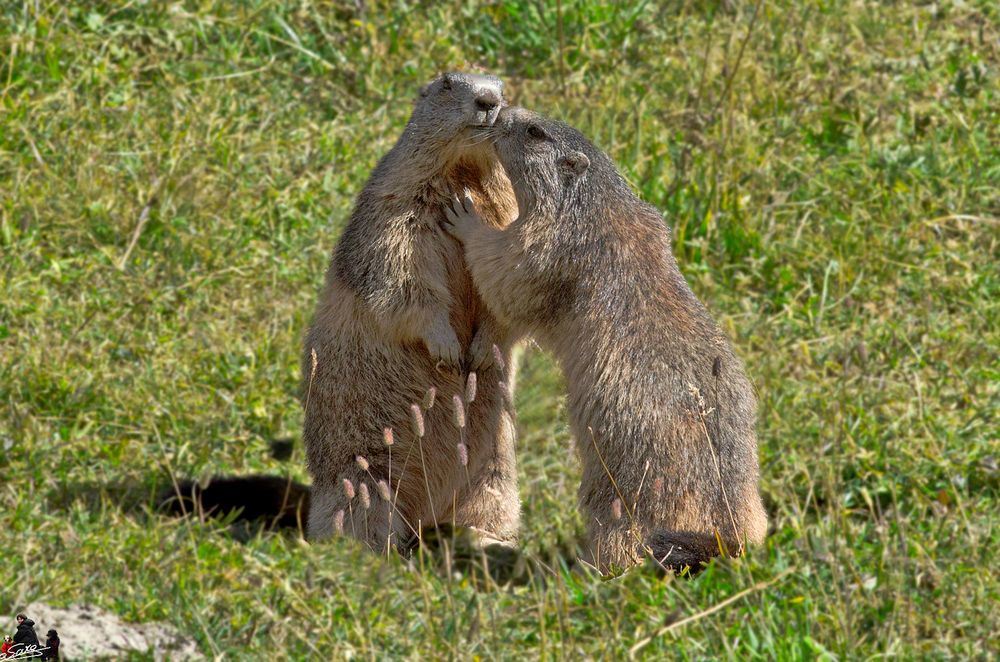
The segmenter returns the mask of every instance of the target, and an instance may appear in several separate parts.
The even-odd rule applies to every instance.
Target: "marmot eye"
[[[449,76],[446,75],[442,81],[442,90],[452,90],[452,82]]]
[[[548,134],[540,126],[536,125],[531,125],[527,128],[527,132],[530,137],[540,140],[548,139]]]

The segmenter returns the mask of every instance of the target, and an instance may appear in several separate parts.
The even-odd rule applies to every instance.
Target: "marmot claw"
[[[468,235],[469,230],[481,221],[480,217],[473,201],[468,191],[465,191],[461,197],[454,195],[450,205],[446,204],[443,208],[444,216],[442,227],[446,232],[456,239],[463,242]]]

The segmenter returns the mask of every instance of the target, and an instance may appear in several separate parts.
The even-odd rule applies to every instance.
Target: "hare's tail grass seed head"
[[[420,407],[416,404],[411,404],[410,408],[411,414],[411,423],[414,435],[420,438],[423,438],[425,432],[423,416]]]
[[[389,447],[394,444],[394,435],[393,431],[391,427],[387,427],[383,429],[383,441],[385,446]]]
[[[358,488],[359,497],[362,504],[365,510],[369,509],[371,504],[370,497],[369,489],[367,483],[363,482],[360,482]]]
[[[470,372],[467,378],[465,394],[465,400],[466,404],[471,404],[475,399],[477,392],[477,376],[475,372]]]
[[[369,464],[366,458],[358,454],[355,459],[357,466],[363,471],[367,472],[369,469]]]
[[[318,362],[317,354],[315,348],[310,348],[311,362],[311,369],[304,407],[305,412],[310,412],[309,406],[311,398],[311,392],[316,373]]]
[[[492,347],[494,361],[498,369],[502,373],[505,368],[505,362],[502,353],[497,345],[494,344]]]
[[[383,479],[378,481],[377,486],[377,490],[380,497],[386,502],[391,502],[391,492],[387,481]]]
[[[464,429],[466,423],[464,407],[461,397],[457,394],[453,396],[454,420],[456,426],[461,429]]]
[[[349,478],[344,478],[342,482],[343,482],[343,490],[346,498],[350,501],[354,499],[355,495],[355,488],[353,483]]]
[[[423,403],[424,410],[430,410],[434,405],[436,397],[436,387],[431,387],[426,391]]]

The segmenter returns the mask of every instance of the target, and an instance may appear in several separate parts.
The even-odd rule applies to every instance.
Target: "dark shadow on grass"
[[[243,543],[259,531],[292,530],[304,537],[310,502],[310,487],[285,476],[268,474],[254,474],[243,476],[215,476],[206,481],[183,479],[177,480],[169,476],[150,476],[144,481],[126,481],[114,483],[87,482],[63,484],[49,497],[50,508],[67,509],[77,502],[92,512],[98,512],[110,505],[125,514],[135,517],[148,513],[176,517],[197,517],[200,521],[215,520],[228,525],[229,534]],[[281,438],[270,441],[270,456],[283,463],[291,458],[294,448],[294,439]]]
[[[100,512],[110,506],[132,517],[152,516],[187,517],[221,522],[231,538],[244,543],[263,531],[283,531],[304,537],[310,502],[310,487],[285,476],[257,474],[242,476],[216,476],[206,481],[182,480],[175,483],[167,477],[141,481],[110,483],[85,482],[60,485],[49,497],[50,508],[66,510],[79,503],[92,512]],[[563,572],[592,574],[579,558],[579,549],[564,541],[542,559],[530,559],[520,549],[500,544],[481,546],[475,533],[463,528],[443,524],[435,527],[424,527],[419,538],[401,548],[401,555],[415,566],[424,567],[440,574],[464,576],[481,588],[524,585],[536,581],[544,582]],[[646,570],[662,576],[673,573],[691,578],[703,569],[694,555],[679,567],[647,558]]]
[[[271,529],[294,529],[302,531],[308,518],[310,502],[310,487],[286,477],[271,475],[249,475],[245,476],[215,476],[203,484],[196,481],[184,480],[161,491],[156,500],[157,512],[175,516],[197,516],[201,518],[219,518],[231,523],[245,522],[262,524]]]
[[[303,535],[308,514],[311,493],[308,486],[281,475],[249,475],[245,476],[215,476],[207,481],[181,480],[176,483],[165,477],[145,481],[126,481],[114,483],[84,482],[61,484],[48,498],[50,509],[67,510],[77,503],[92,512],[100,512],[110,506],[133,518],[148,514],[176,517],[195,517],[201,520],[217,520],[229,525],[229,530],[237,540],[245,541],[257,530],[294,530]]]

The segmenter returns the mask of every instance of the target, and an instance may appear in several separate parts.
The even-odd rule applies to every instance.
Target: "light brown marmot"
[[[459,247],[438,228],[441,207],[456,187],[469,189],[491,227],[504,227],[517,213],[509,182],[481,130],[493,123],[503,103],[502,82],[493,76],[452,73],[432,81],[422,91],[400,140],[380,161],[358,197],[351,218],[333,254],[303,353],[304,438],[313,485],[308,523],[309,538],[321,539],[340,531],[366,541],[374,550],[408,546],[419,527],[444,521],[476,529],[486,537],[506,542],[516,541],[520,512],[514,457],[515,426],[509,398],[511,338],[480,303]],[[468,371],[478,371],[478,393],[464,408],[465,429],[457,427],[452,400],[465,392]],[[431,387],[436,389],[435,405],[421,409],[423,437],[415,435],[411,405],[422,402]],[[392,446],[384,442],[385,429],[392,430]],[[504,365],[494,365],[494,344]]]
[[[681,274],[671,251],[669,231],[659,212],[636,197],[608,157],[573,128],[522,109],[504,108],[492,132],[500,160],[514,186],[520,216],[503,230],[481,221],[470,198],[446,207],[446,230],[462,243],[477,289],[493,315],[516,331],[530,334],[557,357],[568,384],[570,421],[584,469],[579,495],[586,519],[591,559],[601,570],[631,566],[648,550],[667,568],[696,567],[719,553],[719,541],[731,555],[741,553],[745,542],[758,543],[765,537],[767,520],[758,491],[759,470],[754,426],[756,401],[740,360]]]

